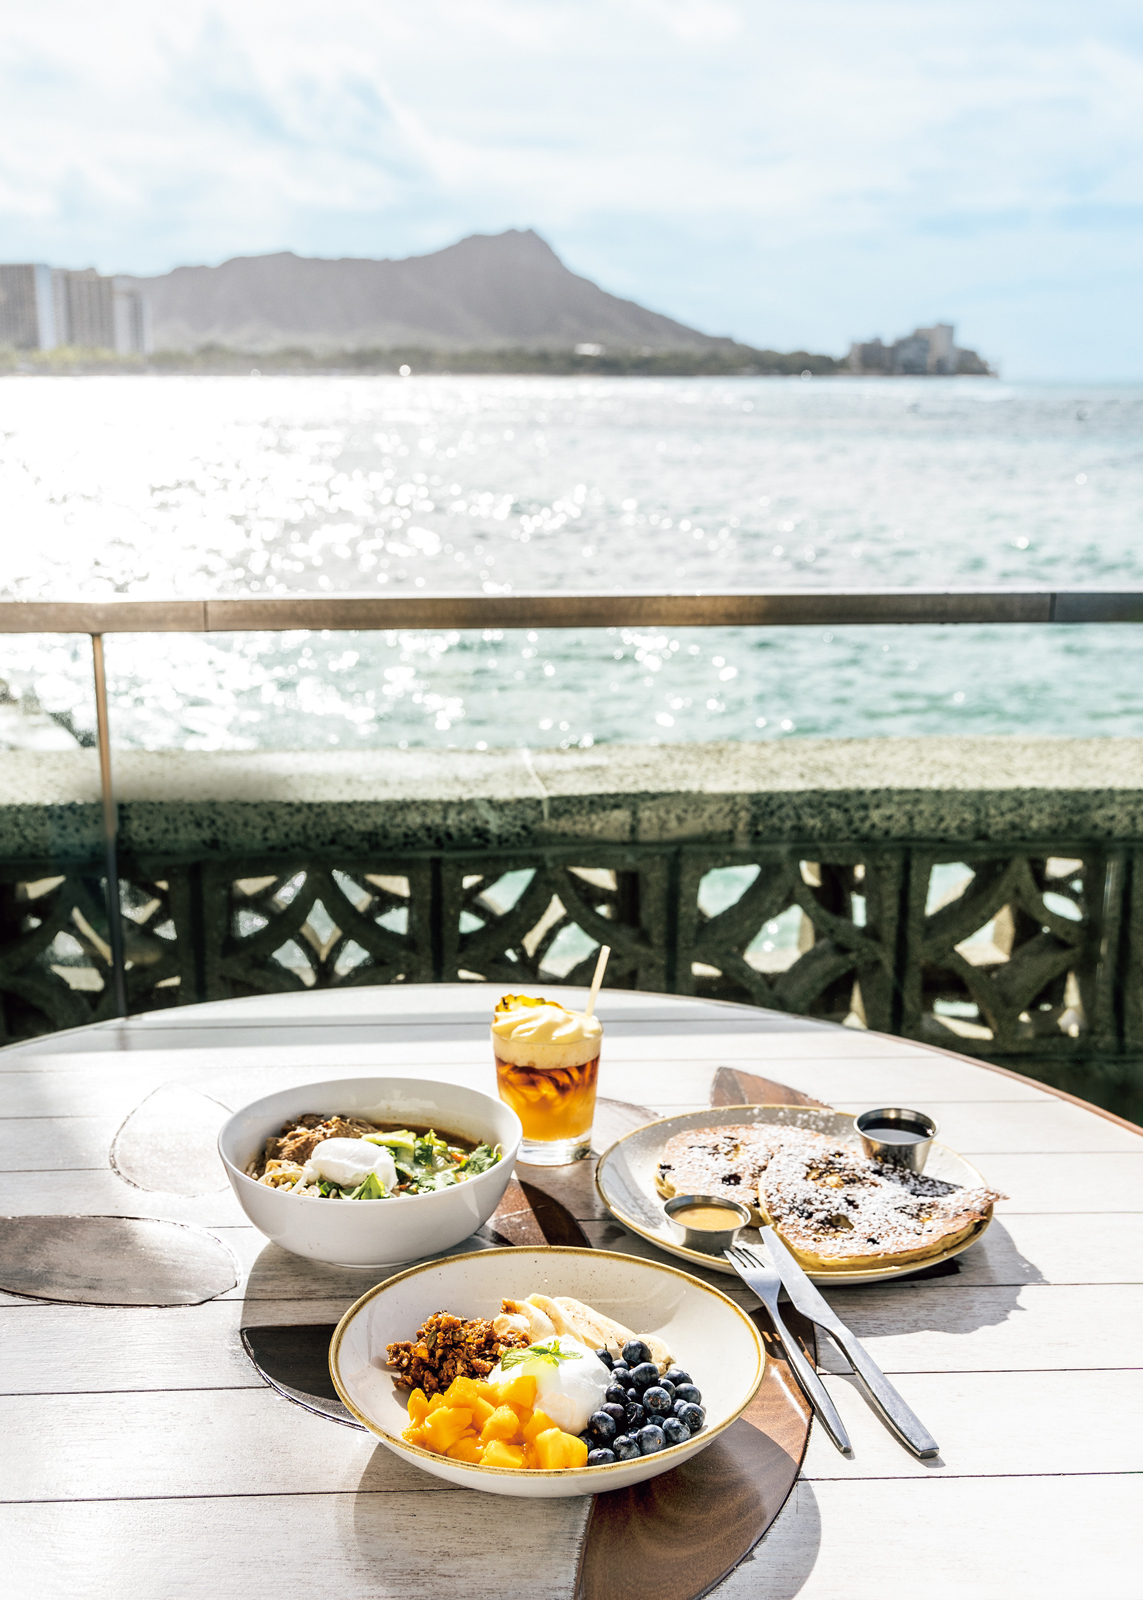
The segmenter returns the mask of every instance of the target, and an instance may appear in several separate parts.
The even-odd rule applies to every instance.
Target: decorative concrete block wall
[[[527,985],[585,980],[600,941],[613,946],[609,984],[745,1001],[935,1042],[1030,1072],[1109,1103],[1130,1091],[1143,1050],[1143,884],[1135,888],[1143,836],[1143,740],[892,739],[492,752],[119,753],[116,768],[131,1010],[301,987],[476,979]],[[101,876],[102,824],[95,753],[0,752],[0,1031],[8,1040],[105,1017],[111,1005]]]

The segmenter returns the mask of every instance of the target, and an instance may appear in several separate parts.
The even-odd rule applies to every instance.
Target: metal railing
[[[429,628],[492,629],[760,626],[1143,624],[1143,591],[1063,590],[929,590],[899,589],[875,591],[743,591],[728,593],[685,593],[315,596],[77,602],[0,601],[0,633],[85,633],[91,636],[105,845],[107,911],[116,1014],[126,1016],[126,974],[122,920],[118,891],[118,815],[114,796],[103,638],[108,633],[194,633],[252,631],[397,631]]]

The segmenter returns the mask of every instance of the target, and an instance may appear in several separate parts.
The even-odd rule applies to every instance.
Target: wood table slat
[[[151,1600],[161,1571],[163,1600],[259,1591],[285,1558],[296,1573],[320,1550],[324,1579],[345,1600],[400,1593],[402,1600],[435,1600],[442,1580],[479,1600],[525,1582],[537,1600],[571,1600],[588,1507],[579,1500],[509,1504],[451,1488],[242,1378],[241,1325],[333,1321],[362,1288],[353,1274],[291,1259],[255,1234],[227,1193],[181,1196],[130,1188],[107,1164],[113,1132],[154,1091],[170,1084],[236,1106],[278,1087],[338,1075],[402,1070],[490,1089],[486,1007],[493,985],[255,997],[58,1035],[0,1051],[0,1213],[97,1213],[165,1217],[212,1229],[240,1260],[240,1286],[208,1304],[165,1310],[55,1305],[0,1294],[0,1426],[13,1445],[0,1460],[0,1526],[10,1580],[52,1600]],[[836,1351],[823,1339],[822,1366],[858,1449],[846,1462],[814,1432],[801,1481],[760,1545],[718,1586],[719,1597],[882,1600],[887,1572],[917,1572],[917,1530],[923,1530],[923,1587],[931,1600],[1073,1600],[1078,1593],[1133,1594],[1143,1559],[1138,1519],[1143,1167],[1139,1130],[1036,1083],[940,1049],[718,1003],[606,992],[604,1093],[663,1114],[704,1106],[716,1072],[761,1078],[844,1110],[891,1102],[937,1110],[944,1137],[1007,1194],[991,1230],[941,1279],[834,1292],[840,1310],[943,1443],[942,1463],[924,1467],[900,1450],[861,1398]],[[559,1194],[593,1244],[641,1251],[598,1206],[588,1169],[568,1174]],[[744,1305],[749,1292],[716,1280]]]

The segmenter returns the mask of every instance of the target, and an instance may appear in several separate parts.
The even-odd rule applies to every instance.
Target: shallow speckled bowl
[[[765,1357],[762,1341],[751,1319],[731,1299],[675,1268],[608,1252],[568,1248],[523,1249],[517,1247],[454,1257],[413,1267],[368,1291],[341,1319],[330,1345],[330,1370],[338,1393],[351,1412],[390,1449],[434,1475],[466,1488],[522,1497],[570,1497],[626,1487],[668,1471],[704,1450],[749,1404],[763,1377]],[[398,1390],[385,1363],[388,1343],[410,1338],[428,1316],[443,1309],[465,1318],[497,1316],[503,1297],[523,1298],[532,1293],[575,1297],[640,1334],[657,1334],[700,1388],[707,1416],[705,1428],[688,1442],[636,1460],[608,1466],[550,1471],[484,1467],[452,1460],[405,1442],[399,1435],[408,1424],[404,1390]]]

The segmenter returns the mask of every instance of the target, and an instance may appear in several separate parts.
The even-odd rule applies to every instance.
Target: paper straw
[[[601,946],[589,997],[585,1011],[585,1017],[593,1017],[596,1002],[612,947],[606,946]]]

